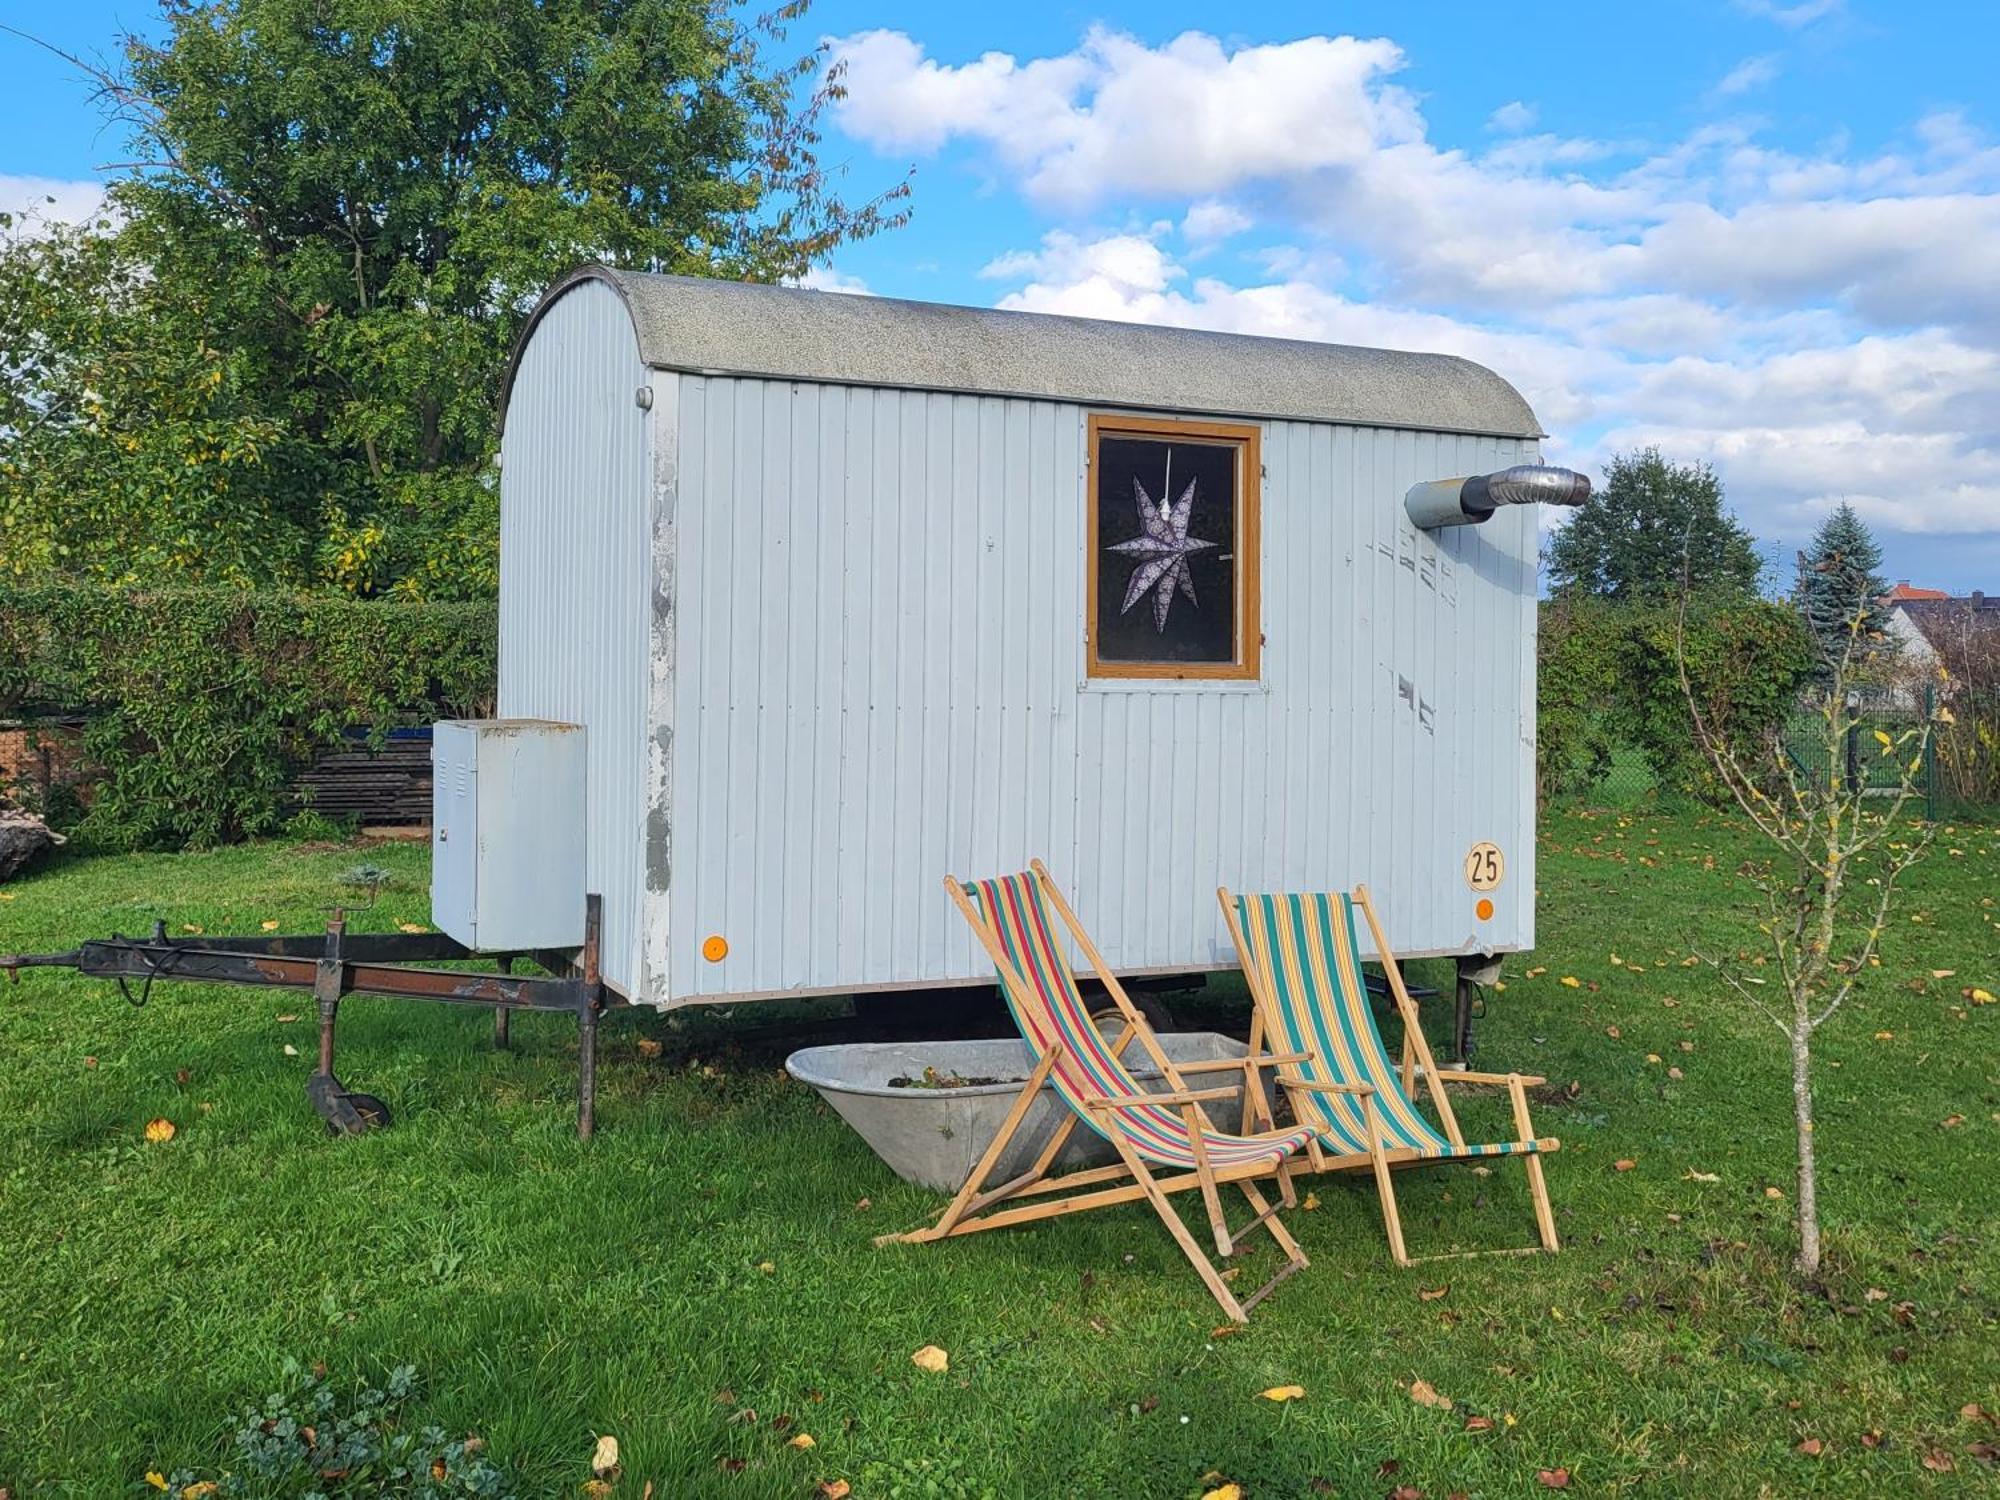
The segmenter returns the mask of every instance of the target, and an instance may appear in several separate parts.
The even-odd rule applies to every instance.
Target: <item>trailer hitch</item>
[[[508,1017],[514,1009],[570,1012],[579,1022],[578,1136],[588,1140],[594,1132],[596,1036],[599,1017],[616,999],[602,984],[599,960],[602,898],[587,896],[585,940],[580,951],[532,955],[550,977],[513,974],[514,955],[498,955],[499,974],[425,967],[424,964],[482,958],[441,933],[347,934],[345,913],[336,909],[322,934],[170,938],[163,922],[145,940],[116,934],[58,953],[0,955],[0,970],[18,984],[20,969],[57,967],[115,981],[130,1005],[142,1008],[159,980],[310,990],[315,998],[320,1026],[317,1068],[306,1085],[309,1101],[334,1134],[356,1134],[391,1124],[391,1111],[378,1097],[348,1089],[334,1072],[337,1016],[345,998],[364,996],[483,1006],[495,1010],[495,1045],[509,1045]]]

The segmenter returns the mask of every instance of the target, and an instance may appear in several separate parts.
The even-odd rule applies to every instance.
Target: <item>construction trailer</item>
[[[990,966],[936,890],[940,873],[1015,870],[1039,856],[1073,892],[1113,969],[1127,975],[1198,972],[1235,965],[1213,890],[1318,890],[1371,884],[1399,954],[1458,956],[1466,971],[1534,943],[1537,502],[1580,503],[1583,476],[1539,466],[1537,418],[1505,379],[1464,359],[587,268],[552,287],[523,330],[503,388],[499,714],[556,726],[582,767],[551,796],[513,769],[494,794],[533,811],[480,838],[477,858],[444,857],[453,819],[437,817],[440,922],[468,947],[527,948],[581,940],[585,890],[602,895],[601,981],[629,1003],[662,1007],[992,982]],[[532,887],[535,932],[453,925],[469,879]]]

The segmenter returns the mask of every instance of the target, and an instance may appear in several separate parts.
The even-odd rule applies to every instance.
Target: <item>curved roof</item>
[[[502,420],[518,362],[541,317],[564,293],[584,280],[603,280],[619,293],[631,313],[643,362],[654,369],[1047,399],[1150,410],[1341,423],[1520,438],[1543,435],[1531,408],[1510,384],[1482,366],[1458,357],[831,293],[763,284],[628,272],[589,264],[552,285],[522,331],[502,386]]]

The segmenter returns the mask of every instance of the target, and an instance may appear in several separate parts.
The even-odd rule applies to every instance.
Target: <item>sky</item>
[[[1644,6],[1571,3],[1264,3],[1229,8],[1167,0],[961,6],[882,0],[819,0],[790,41],[824,41],[848,91],[831,112],[823,155],[857,197],[913,174],[915,218],[906,229],[842,251],[817,284],[889,295],[1463,354],[1495,369],[1524,391],[1548,432],[1548,459],[1598,473],[1607,455],[1653,444],[1675,460],[1711,462],[1784,586],[1793,554],[1832,505],[1850,500],[1876,531],[1890,580],[2000,592],[2000,114],[1989,77],[2000,48],[2000,5],[1960,0],[1655,0]],[[46,195],[65,213],[88,211],[99,165],[118,156],[81,86],[56,59],[0,33],[0,209]],[[106,49],[120,25],[151,25],[150,6],[75,0],[59,10],[0,0],[0,18],[76,50]]]

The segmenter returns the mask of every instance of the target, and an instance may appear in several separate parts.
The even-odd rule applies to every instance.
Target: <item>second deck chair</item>
[[[1393,1258],[1402,1266],[1414,1263],[1406,1251],[1390,1169],[1420,1163],[1519,1155],[1525,1166],[1541,1245],[1469,1254],[1555,1252],[1559,1242],[1540,1157],[1559,1148],[1557,1139],[1535,1137],[1524,1090],[1545,1080],[1523,1075],[1457,1071],[1440,1076],[1401,974],[1364,885],[1352,894],[1233,895],[1224,888],[1218,895],[1256,1004],[1250,1041],[1253,1056],[1266,1040],[1277,1042],[1289,1059],[1279,1074],[1299,1118],[1314,1123],[1318,1138],[1308,1160],[1315,1169],[1373,1168]],[[1467,1143],[1443,1086],[1443,1081],[1507,1088],[1519,1138],[1495,1143]],[[1392,1064],[1369,1005],[1354,920],[1357,907],[1365,917],[1405,1031],[1402,1067]],[[1419,1069],[1443,1130],[1420,1114],[1412,1097]]]
[[[1236,1135],[1215,1129],[1201,1106],[1234,1093],[1234,1088],[1188,1089],[1185,1073],[1241,1069],[1245,1093],[1259,1092],[1257,1066],[1247,1058],[1176,1066],[1169,1059],[1038,860],[1031,871],[966,885],[946,876],[946,888],[996,966],[1007,1005],[1038,1060],[998,1133],[936,1224],[875,1242],[925,1242],[1143,1198],[1149,1202],[1226,1314],[1237,1323],[1284,1279],[1309,1263],[1279,1219],[1279,1210],[1296,1204],[1289,1164],[1315,1134],[1311,1126]],[[1261,1226],[1274,1238],[1287,1260],[1266,1285],[1240,1300],[1169,1202],[1169,1194],[1200,1190],[1219,1256],[1231,1256],[1244,1236]],[[983,1187],[1047,1081],[1071,1112],[1026,1172],[989,1189]],[[1106,1042],[1084,1001],[1058,939],[1052,909],[1104,984],[1125,1025],[1117,1042]],[[1108,1141],[1118,1154],[1119,1164],[1049,1176],[1050,1169],[1079,1122]],[[1169,1091],[1149,1092],[1131,1075],[1120,1056],[1134,1039],[1164,1077]],[[1232,1183],[1247,1198],[1253,1217],[1234,1230],[1226,1225],[1219,1189]],[[1275,1176],[1280,1202],[1270,1204],[1253,1179]]]

